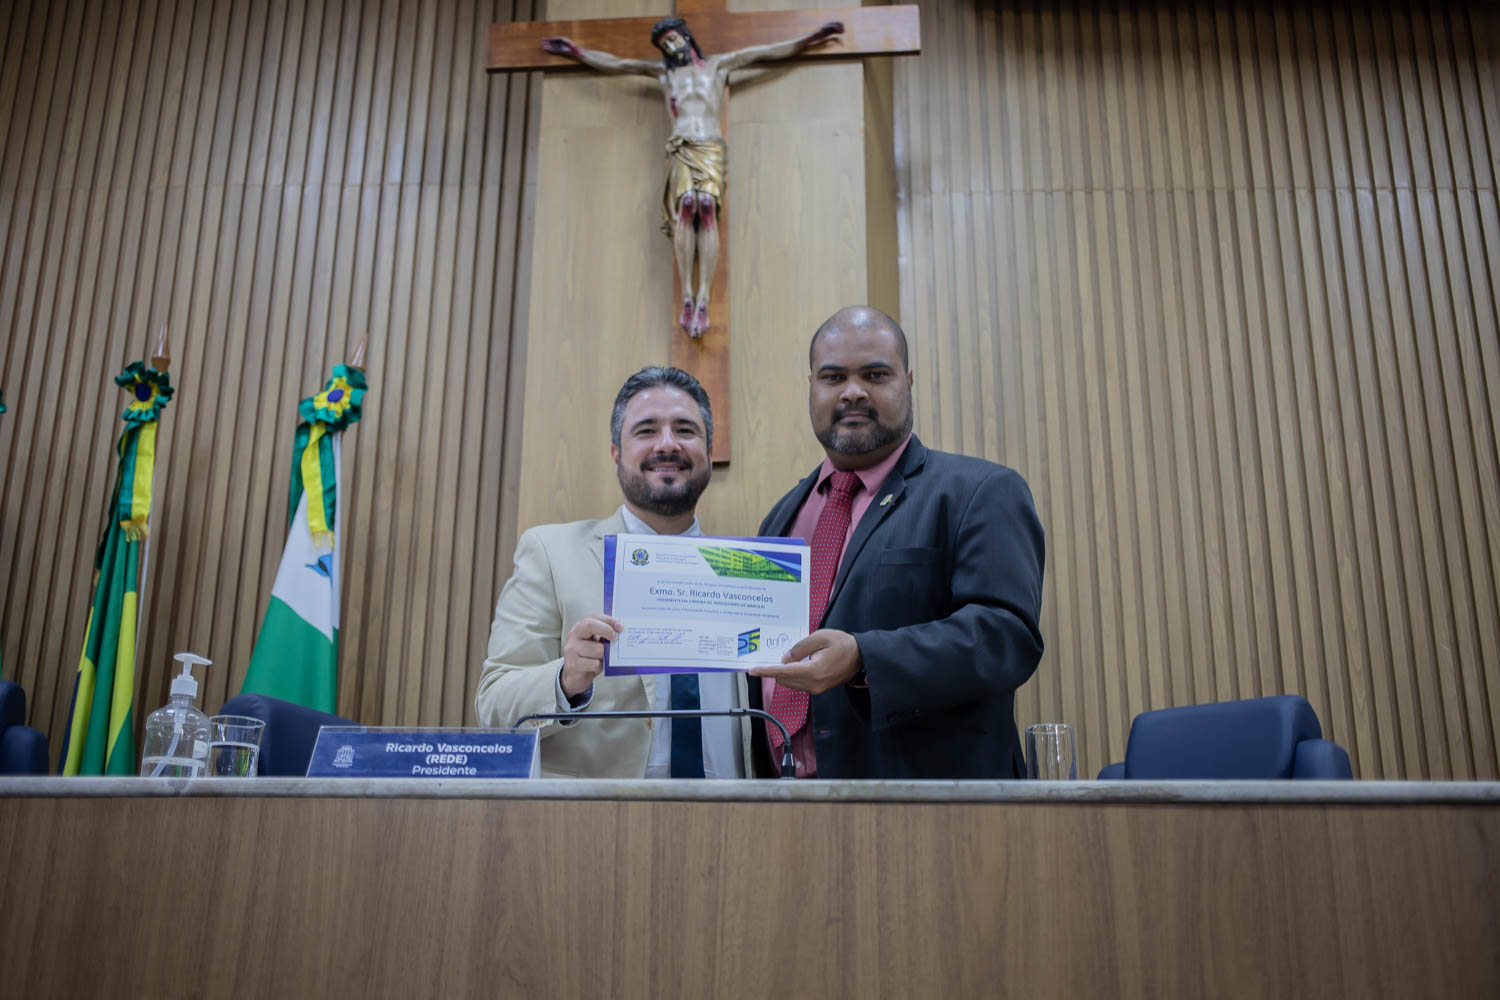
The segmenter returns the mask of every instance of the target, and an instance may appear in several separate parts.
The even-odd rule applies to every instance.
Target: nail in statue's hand
[[[541,47],[547,52],[558,55],[577,58],[580,51],[575,43],[567,37],[552,36],[541,38]]]

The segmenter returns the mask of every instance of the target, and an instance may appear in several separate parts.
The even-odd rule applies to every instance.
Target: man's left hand
[[[784,686],[814,694],[819,694],[848,682],[858,674],[862,666],[862,657],[857,641],[847,632],[822,628],[796,643],[784,656],[780,666],[759,667],[748,671],[752,676],[773,678]]]

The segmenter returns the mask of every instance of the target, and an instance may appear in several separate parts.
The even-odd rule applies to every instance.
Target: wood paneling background
[[[925,55],[873,72],[851,63],[748,76],[731,101],[731,196],[735,201],[735,460],[704,496],[709,528],[744,532],[817,455],[801,404],[805,337],[832,308],[859,296],[896,308],[913,339],[919,431],[929,443],[1013,464],[1031,481],[1049,537],[1043,670],[1018,700],[1018,721],[1074,721],[1086,774],[1123,754],[1129,719],[1145,708],[1287,691],[1306,693],[1362,777],[1496,777],[1500,770],[1500,475],[1497,471],[1500,111],[1500,17],[1480,4],[1431,12],[1134,7],[1060,12],[946,0],[922,5]],[[599,515],[614,505],[604,415],[621,378],[666,354],[667,329],[640,288],[671,285],[668,246],[650,227],[655,182],[613,194],[599,164],[633,162],[654,179],[666,123],[650,86],[578,75],[550,79],[554,133],[538,138],[542,86],[481,71],[485,24],[535,15],[534,5],[423,0],[246,2],[0,2],[0,389],[0,636],[5,675],[27,686],[33,722],[59,742],[86,614],[90,571],[123,400],[108,378],[169,324],[178,397],[165,414],[137,706],[143,712],[166,698],[167,656],[184,647],[212,656],[205,706],[238,689],[282,545],[295,404],[370,330],[368,415],[349,437],[341,711],[371,723],[457,723],[467,718],[492,604],[510,568],[516,523]],[[549,156],[591,211],[542,182],[535,197],[558,202],[536,256],[571,247],[575,271],[532,275],[528,191],[543,176],[535,157]],[[632,243],[597,255],[588,236],[614,212]],[[591,0],[553,0],[581,16],[617,12]],[[566,402],[562,416],[531,413],[521,438],[525,403]],[[834,213],[830,225],[806,225],[809,205]],[[894,236],[877,203],[894,189]],[[577,274],[614,296],[583,295]]]
[[[1049,539],[1042,670],[1017,701],[1018,722],[1064,719],[1079,726],[1082,772],[1122,757],[1130,719],[1142,709],[1285,692],[1305,693],[1362,777],[1496,777],[1500,695],[1500,498],[1495,421],[1500,409],[1500,227],[1495,196],[1500,149],[1500,18],[1492,4],[1365,10],[1221,9],[1221,5],[1125,5],[1098,12],[945,1],[922,5],[924,56],[895,67],[902,319],[913,339],[920,431],[931,444],[1000,460],[1021,470],[1033,488]]]
[[[214,659],[200,703],[212,710],[240,685],[283,546],[295,410],[368,330],[371,393],[344,450],[345,548],[340,711],[370,723],[455,723],[466,717],[488,630],[489,609],[513,551],[514,493],[503,488],[519,454],[513,441],[523,345],[513,334],[528,253],[526,134],[532,87],[529,77],[487,77],[482,68],[486,25],[513,16],[511,3],[435,0],[239,2],[41,0],[0,4],[0,376],[10,412],[0,421],[0,617],[5,676],[26,686],[32,724],[50,732],[54,759],[60,745],[86,619],[92,567],[124,399],[110,379],[126,361],[142,357],[160,323],[170,328],[176,397],[163,418],[138,670],[137,719],[165,700],[170,653],[187,647]]]

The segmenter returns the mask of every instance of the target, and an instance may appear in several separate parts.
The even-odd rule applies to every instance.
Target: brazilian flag
[[[119,464],[104,534],[96,554],[93,597],[62,754],[64,775],[137,774],[133,716],[139,572],[149,516],[156,446],[157,418],[173,392],[167,375],[134,362],[115,380],[134,397],[123,415],[126,425],[117,445]]]

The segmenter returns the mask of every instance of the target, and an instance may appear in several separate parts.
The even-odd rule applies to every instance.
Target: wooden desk
[[[1500,996],[1500,787],[1494,784],[756,783],[571,782],[151,781],[140,779],[0,779],[0,963],[6,981],[39,996],[746,996],[949,997],[982,996]]]

